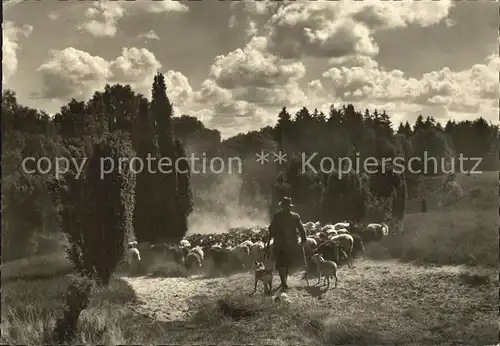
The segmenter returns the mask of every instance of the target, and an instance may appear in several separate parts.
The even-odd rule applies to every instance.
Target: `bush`
[[[129,169],[128,164],[121,167],[114,167],[113,171],[101,178],[102,163],[101,158],[110,158],[114,160],[116,166],[120,158],[130,158],[132,154],[130,143],[127,138],[123,138],[119,132],[108,134],[94,146],[93,154],[88,163],[83,177],[77,178],[73,172],[66,173],[64,180],[53,183],[54,192],[60,206],[63,231],[67,237],[69,245],[67,251],[69,258],[74,264],[76,270],[84,275],[96,275],[102,284],[107,284],[112,274],[122,259],[126,245],[132,234],[132,220],[134,205],[135,176]]]
[[[55,339],[59,344],[70,343],[72,342],[76,335],[78,319],[81,313],[88,305],[90,301],[90,296],[94,283],[90,280],[84,277],[72,276],[72,281],[70,284],[66,293],[66,305],[62,316],[56,321],[56,325],[54,329],[53,338],[49,339],[46,342],[51,342],[51,339]]]
[[[88,210],[92,212],[88,217],[88,229],[90,233],[85,245],[85,251],[92,253],[91,257],[97,276],[103,283],[107,284],[113,272],[123,258],[127,243],[132,236],[133,228],[133,222],[135,177],[127,163],[121,167],[115,167],[111,173],[106,175],[101,179],[100,174],[102,167],[101,158],[110,158],[117,164],[119,159],[132,157],[132,152],[130,141],[121,137],[120,132],[107,135],[100,143],[95,145],[93,155],[88,164],[87,178],[90,200],[92,204]]]

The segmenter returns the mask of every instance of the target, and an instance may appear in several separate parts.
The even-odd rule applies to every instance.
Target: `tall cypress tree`
[[[153,197],[156,190],[155,185],[155,173],[151,172],[146,167],[136,175],[136,204],[134,214],[134,232],[138,242],[142,242],[154,240],[152,236],[154,233],[155,228],[152,211],[154,210],[155,200]],[[153,158],[157,158],[157,146],[155,132],[154,121],[149,111],[149,104],[146,99],[142,99],[139,108],[139,113],[137,119],[134,145],[138,156],[146,164],[148,155]],[[154,163],[151,167],[156,170]]]
[[[157,133],[158,145],[158,153],[161,159],[172,161],[172,165],[168,173],[157,173],[154,178],[156,188],[154,201],[156,202],[152,209],[154,221],[154,235],[150,241],[153,242],[163,241],[168,242],[177,242],[184,236],[187,231],[187,216],[192,208],[186,201],[191,200],[190,195],[189,179],[187,178],[176,170],[183,170],[182,162],[180,166],[175,163],[179,156],[186,156],[181,146],[176,151],[176,146],[173,138],[172,127],[173,106],[167,96],[164,76],[159,72],[154,79],[152,91],[151,112],[155,120]],[[179,179],[182,187],[178,188]]]

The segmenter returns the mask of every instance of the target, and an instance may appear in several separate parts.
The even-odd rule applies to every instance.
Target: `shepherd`
[[[281,289],[284,290],[288,289],[287,281],[290,267],[292,263],[293,254],[293,250],[297,243],[297,231],[299,232],[301,239],[300,245],[303,246],[306,240],[306,233],[299,214],[291,211],[294,206],[291,202],[291,198],[285,197],[280,203],[281,210],[274,214],[269,229],[269,236],[266,247],[266,254],[269,247],[271,239],[274,239],[274,249],[273,253],[276,261],[276,267],[278,270],[281,282]]]

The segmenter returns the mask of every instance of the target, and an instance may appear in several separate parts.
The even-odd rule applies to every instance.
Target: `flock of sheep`
[[[234,272],[251,269],[253,263],[258,262],[266,263],[266,267],[272,267],[273,240],[271,240],[269,248],[265,245],[268,239],[269,233],[266,227],[248,229],[230,229],[229,232],[218,234],[192,234],[181,240],[179,244],[156,244],[131,242],[128,246],[127,253],[127,260],[130,266],[143,268],[148,259],[154,258],[156,262],[172,262],[186,269],[188,273],[195,274],[202,273],[214,275],[226,275]],[[300,256],[307,268],[319,267],[319,258],[337,263],[346,262],[350,268],[356,255],[364,252],[364,244],[380,240],[389,233],[389,228],[386,223],[362,225],[346,222],[322,225],[318,222],[306,222],[304,226],[307,237],[303,247],[299,246],[300,237],[297,238],[297,250],[305,256]],[[318,253],[322,256],[313,256]]]

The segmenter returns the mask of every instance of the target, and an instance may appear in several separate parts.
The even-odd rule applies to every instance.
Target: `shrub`
[[[73,276],[72,281],[69,286],[66,295],[66,302],[63,314],[56,322],[56,325],[54,329],[53,337],[59,344],[63,344],[72,342],[76,335],[78,319],[82,311],[89,305],[91,292],[93,287],[93,282],[84,277]]]
[[[89,200],[93,203],[88,207],[89,214],[86,220],[88,236],[85,245],[90,253],[97,276],[104,284],[108,283],[112,273],[117,267],[123,257],[127,242],[132,235],[133,223],[135,177],[128,164],[113,169],[111,173],[107,174],[101,179],[102,162],[101,158],[110,157],[116,164],[120,158],[129,158],[133,155],[129,140],[121,137],[120,133],[114,133],[108,135],[100,142],[94,146],[94,153],[90,160],[87,172],[88,192]]]
[[[87,164],[84,176],[78,177],[72,172],[67,173],[63,180],[54,182],[52,186],[54,193],[59,205],[63,231],[67,237],[69,245],[67,249],[68,258],[74,263],[76,271],[84,275],[96,275],[101,283],[107,284],[112,274],[123,257],[126,245],[132,233],[132,220],[134,205],[134,199],[135,177],[126,164],[121,167],[115,167],[112,172],[101,177],[102,163],[102,158],[111,158],[116,164],[120,158],[130,158],[132,153],[129,140],[118,132],[105,135],[101,141],[94,145],[93,155]]]

